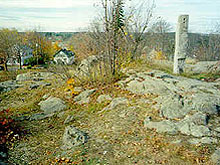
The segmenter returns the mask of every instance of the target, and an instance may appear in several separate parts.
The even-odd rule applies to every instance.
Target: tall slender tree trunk
[[[120,8],[121,0],[116,0],[118,1],[113,2],[113,9],[112,13],[113,19],[113,67],[112,74],[115,75],[116,73],[116,62],[118,55],[118,37],[120,26],[118,23],[118,20],[120,16],[119,13]]]
[[[116,32],[114,32],[113,43],[113,65],[112,70],[113,68],[112,73],[114,76],[116,72],[116,64],[117,50],[117,37]]]
[[[105,24],[106,38],[106,50],[107,56],[109,59],[110,67],[112,72],[112,61],[110,49],[111,49],[110,44],[110,39],[109,28],[108,13],[108,0],[105,0],[104,6],[105,14]]]
[[[19,69],[22,69],[21,60],[21,56],[19,55],[18,59],[19,57]]]

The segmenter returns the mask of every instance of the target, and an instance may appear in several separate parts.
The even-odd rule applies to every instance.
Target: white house
[[[54,60],[57,64],[61,64],[70,65],[74,63],[75,57],[75,53],[69,50],[63,49],[59,50],[54,56]]]

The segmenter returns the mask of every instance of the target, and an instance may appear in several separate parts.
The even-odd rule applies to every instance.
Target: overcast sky
[[[99,0],[0,0],[0,27],[6,27],[10,28],[14,27],[22,31],[35,28],[40,28],[41,31],[78,31],[81,29],[85,29],[93,19],[98,11],[98,7],[94,7],[94,3],[101,1]],[[216,22],[220,22],[220,0],[155,0],[156,5],[155,12],[155,16],[161,16],[175,27],[175,25],[179,14],[190,14],[190,32],[205,32],[211,28]],[[137,2],[139,0],[132,0]]]

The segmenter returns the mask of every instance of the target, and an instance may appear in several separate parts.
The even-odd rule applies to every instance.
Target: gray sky
[[[41,31],[78,31],[88,26],[93,19],[97,12],[98,8],[94,8],[94,3],[101,1],[99,0],[0,0],[0,27],[6,27],[10,28],[14,27],[22,31],[35,28],[40,28]],[[174,26],[177,20],[178,14],[190,14],[190,32],[207,32],[217,21],[220,22],[220,12],[217,10],[220,10],[220,0],[155,0],[156,5],[155,14],[157,16],[161,16],[170,23]],[[132,0],[136,2],[139,0]]]

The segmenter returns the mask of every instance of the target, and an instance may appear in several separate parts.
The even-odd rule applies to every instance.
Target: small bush
[[[69,78],[71,79],[68,79],[67,84],[68,85],[66,89],[66,90],[70,90],[72,95],[74,96],[79,94],[79,92],[74,90],[75,84],[75,80],[73,78]]]
[[[31,69],[32,67],[32,65],[28,65],[27,68],[27,69]]]
[[[77,73],[77,71],[70,76],[73,78],[74,78],[76,86],[82,86],[87,85],[95,87],[99,87],[103,85],[110,84],[114,83],[124,77],[124,75],[121,71],[121,69],[117,69],[117,71],[114,75],[111,73],[111,69],[109,63],[108,65],[108,61],[100,60],[95,64],[89,67],[87,72],[83,74],[79,73]]]
[[[9,144],[7,143],[11,142],[17,138],[15,137],[19,137],[23,131],[18,122],[13,119],[12,114],[11,112],[10,114],[10,109],[7,109],[0,112],[0,145]]]
[[[41,65],[45,64],[45,61],[43,57],[38,57],[40,58],[34,57],[29,58],[24,60],[24,65],[31,65],[32,66],[40,64]]]
[[[154,57],[155,60],[166,60],[166,57],[162,51],[156,51],[156,53]]]
[[[12,116],[12,113],[10,113],[10,109],[7,109],[5,110],[0,111],[0,152],[7,154],[9,145],[10,146],[13,146],[13,143],[14,141],[19,139],[25,133],[27,133],[24,130],[17,121],[14,120]],[[6,160],[7,159],[7,155],[0,154],[0,160]]]

